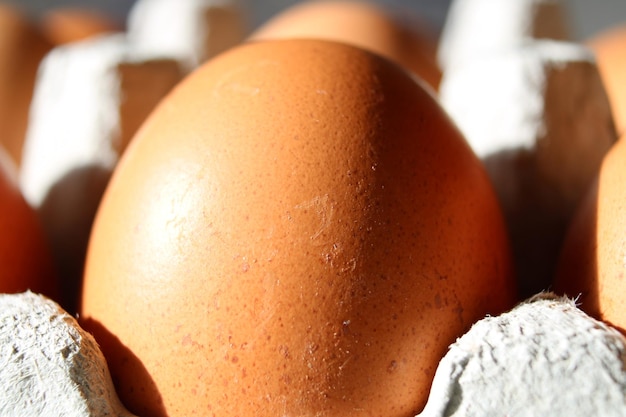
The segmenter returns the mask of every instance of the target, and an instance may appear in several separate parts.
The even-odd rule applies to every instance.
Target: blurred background
[[[200,19],[190,0],[172,0],[154,14],[152,2],[138,3],[134,0],[0,0],[0,4],[16,5],[33,18],[32,27],[7,13],[0,24],[0,56],[0,96],[0,138],[19,171],[21,187],[30,205],[36,209],[54,250],[54,258],[64,279],[65,309],[73,311],[82,271],[91,225],[102,195],[117,161],[141,124],[159,102],[185,75],[207,59],[237,43],[272,18],[302,0],[211,0],[214,11]],[[431,36],[441,32],[453,0],[369,0],[389,8],[390,15],[400,15],[410,21],[424,22],[424,27],[410,26],[426,38],[383,35],[369,44],[370,49],[393,57],[417,74],[436,91],[445,65],[436,63],[436,46]],[[626,0],[529,0],[522,6],[537,5],[559,10],[555,15],[545,15],[539,32],[545,38],[585,41],[613,26],[626,23]],[[488,10],[477,14],[479,23],[456,38],[464,41],[485,25],[487,46],[507,38],[506,30],[524,21],[519,9],[512,6],[513,14],[498,14],[498,9],[508,9],[513,0],[480,0],[481,10],[473,3],[469,11]],[[80,37],[94,28],[117,31],[128,26],[127,36],[101,37],[98,42],[55,49]],[[623,68],[618,62],[614,76],[603,75],[608,91],[621,92]],[[325,13],[310,26],[321,33],[339,13],[335,9],[331,18]],[[626,100],[609,92],[615,115],[626,114]],[[374,33],[372,20],[366,20],[365,31],[351,31],[361,40]],[[457,61],[467,52],[478,56],[478,52],[464,44],[452,54]],[[180,19],[172,19],[171,4],[181,8]],[[143,62],[157,56],[169,58],[169,62]],[[246,22],[242,22],[236,9],[229,6],[238,3]],[[344,28],[345,21],[337,19],[336,34]],[[145,18],[146,10],[134,5],[149,5],[150,19]],[[626,51],[618,45],[616,57],[621,58]],[[624,133],[626,119],[617,126]],[[50,57],[43,67],[39,65],[43,58]],[[533,246],[533,253],[549,253],[538,249]],[[474,107],[478,94],[470,97]],[[72,20],[72,11],[80,16]]]
[[[570,19],[576,38],[582,40],[603,29],[626,20],[626,0],[563,0],[570,12]],[[122,23],[134,2],[130,0],[8,0],[8,2],[19,5],[35,14],[60,6],[73,6],[90,7],[109,14]],[[444,21],[450,0],[378,0],[377,3],[413,10],[433,25],[435,29],[439,28]],[[279,11],[300,1],[296,0],[239,0],[240,5],[247,11],[250,24],[252,29],[260,25]]]

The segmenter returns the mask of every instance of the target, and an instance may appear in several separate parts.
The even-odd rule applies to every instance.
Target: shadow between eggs
[[[88,243],[93,222],[97,212],[100,202],[111,176],[112,169],[107,168],[96,165],[86,165],[72,170],[68,172],[51,186],[37,212],[47,237],[60,279],[61,293],[60,302],[64,309],[71,314],[76,313],[80,285]]]
[[[122,403],[129,411],[138,416],[153,417],[166,417],[167,415],[160,392],[151,376],[139,358],[99,321],[92,319],[81,319],[80,324],[83,328],[92,334],[98,343],[106,359],[115,389]]]

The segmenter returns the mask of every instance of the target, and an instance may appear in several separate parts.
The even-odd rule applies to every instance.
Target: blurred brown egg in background
[[[0,141],[14,162],[19,166],[21,161],[22,147],[27,127],[29,108],[32,96],[38,66],[42,58],[52,47],[26,13],[16,6],[0,3]]]
[[[42,228],[34,211],[27,203],[18,188],[16,167],[4,149],[0,145],[0,293],[17,293],[29,290],[41,293],[58,301],[59,291],[56,271],[53,266],[51,253]]]
[[[276,15],[252,34],[251,39],[258,40],[284,38],[306,38],[332,40],[342,42],[363,48],[379,54],[396,62],[420,77],[436,90],[439,84],[441,73],[436,63],[436,33],[427,22],[401,8],[386,8],[373,2],[348,0],[338,1],[315,0],[299,3]]]
[[[40,18],[40,23],[41,29],[45,36],[55,45],[60,45],[68,43],[87,39],[94,36],[106,33],[119,32],[123,30],[123,24],[107,14],[96,9],[79,7],[77,6],[69,7],[59,7],[46,11]]]

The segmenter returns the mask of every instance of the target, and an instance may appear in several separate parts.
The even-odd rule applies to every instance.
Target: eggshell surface
[[[330,416],[411,416],[424,405],[436,366],[448,346],[477,319],[509,309],[514,301],[510,256],[502,215],[483,168],[433,97],[401,68],[380,56],[340,43],[310,40],[284,40],[246,43],[211,60],[176,87],[143,126],[120,161],[99,210],[89,247],[82,298],[81,324],[94,333],[105,354],[122,400],[134,414],[155,416],[224,415],[238,416],[321,415]]]
[[[590,190],[571,225],[562,251],[555,286],[558,292],[577,297],[581,308],[589,314],[618,328],[624,333],[626,329],[626,286],[624,279],[626,272],[626,193],[623,188],[626,181],[626,146],[623,135],[604,159],[597,180]]]
[[[420,77],[437,91],[441,77],[441,72],[436,61],[436,34],[421,19],[406,12],[401,18],[398,11],[383,7],[372,2],[349,0],[338,1],[314,0],[299,3],[279,14],[266,23],[252,34],[251,39],[309,38],[339,41],[361,47],[382,55],[402,65]]]

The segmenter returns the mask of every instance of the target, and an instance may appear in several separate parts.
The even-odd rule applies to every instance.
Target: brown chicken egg
[[[332,1],[328,0],[313,0],[299,3],[277,15],[252,34],[251,39],[303,38],[312,38],[339,41],[358,46],[380,54],[397,62],[421,77],[432,87],[437,90],[441,76],[441,72],[436,61],[436,37],[433,31],[422,21],[416,17],[411,18],[406,14],[402,17],[372,2],[351,0]]]
[[[587,46],[589,46],[596,55],[597,64],[604,83],[610,101],[617,130],[620,135],[626,133],[626,22],[625,24],[611,28],[597,34],[587,41]]]
[[[500,208],[483,167],[431,94],[403,69],[378,55],[345,44],[318,40],[276,40],[243,44],[209,61],[175,88],[141,128],[119,163],[102,201],[91,236],[82,295],[81,324],[95,335],[105,354],[120,395],[127,408],[140,415],[163,416],[216,415],[247,416],[318,415],[331,416],[382,415],[390,417],[411,415],[424,406],[437,363],[451,342],[487,313],[495,314],[511,307],[515,299],[509,248]]]
[[[97,35],[108,33],[113,33],[122,31],[122,24],[110,16],[105,13],[90,9],[72,6],[54,8],[47,11],[41,16],[40,24],[44,35],[55,45],[59,45],[84,40]]]
[[[25,201],[17,184],[17,178],[16,167],[4,149],[0,148],[0,293],[18,293],[30,290],[58,300],[59,292],[57,277],[53,266],[51,254],[41,226],[35,212]]]
[[[626,332],[626,192],[624,188],[626,181],[626,144],[623,136],[613,147],[604,159],[598,179],[587,196],[571,226],[562,251],[555,284],[556,291],[578,298],[581,308],[590,314]]]
[[[25,14],[15,7],[7,4],[0,4],[0,141],[14,161],[19,166],[21,159],[22,147],[28,124],[28,114],[38,67],[41,60],[52,47]]]

